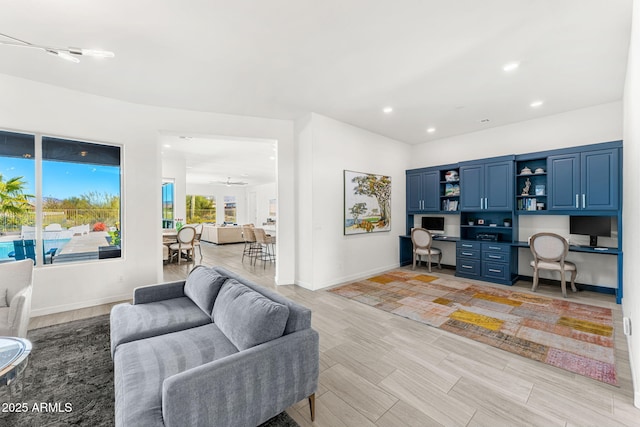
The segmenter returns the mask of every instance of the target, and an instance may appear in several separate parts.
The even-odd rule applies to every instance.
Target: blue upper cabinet
[[[619,181],[620,177],[619,164],[619,148],[607,149],[564,154],[549,156],[547,162],[551,187],[549,191],[549,210],[565,210],[569,211],[586,210],[592,211],[615,210],[619,209]]]
[[[461,187],[460,204],[461,210],[481,210],[484,205],[484,179],[485,175],[484,170],[484,165],[480,164],[476,164],[472,165],[460,166],[460,183]]]
[[[461,164],[460,169],[461,190],[460,203],[462,211],[476,211],[480,210],[495,211],[511,211],[513,207],[513,194],[514,168],[513,155],[496,159],[489,159],[478,162],[472,162]]]
[[[413,170],[406,173],[407,187],[407,210],[412,213],[423,212],[431,212],[440,210],[439,191],[439,170]]]

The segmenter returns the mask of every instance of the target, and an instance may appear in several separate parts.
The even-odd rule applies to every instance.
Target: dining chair
[[[248,256],[250,260],[250,263],[256,259],[261,249],[261,245],[258,244],[256,240],[256,233],[255,235],[253,224],[242,225],[242,234],[244,242],[242,261],[244,261],[244,257]]]
[[[260,228],[254,228],[253,230],[255,234],[256,242],[260,247],[259,257],[263,262],[263,268],[265,268],[267,261],[271,262],[275,262],[275,254],[272,248],[274,242],[271,237],[267,235],[264,229]]]
[[[439,249],[430,247],[433,241],[431,233],[427,230],[423,228],[413,228],[411,232],[411,237],[413,249],[413,265],[412,269],[415,270],[416,265],[416,261],[420,262],[423,256],[427,256],[428,268],[429,272],[431,272],[431,256],[438,256],[438,266],[441,270],[441,265],[442,253]]]
[[[577,273],[577,269],[575,264],[565,260],[569,250],[568,241],[563,237],[555,233],[543,232],[530,236],[529,241],[530,249],[533,255],[533,259],[530,264],[534,270],[532,291],[536,291],[539,279],[539,270],[544,270],[559,271],[561,276],[561,288],[563,297],[567,298],[566,285],[566,273],[571,272],[571,286],[573,292],[577,292],[575,284],[575,280]]]
[[[183,250],[188,259],[193,257],[194,253],[194,242],[196,234],[196,229],[191,226],[184,226],[177,232],[177,243],[171,244],[169,248],[170,250],[170,260],[177,254],[178,260],[178,264],[182,263],[181,262]]]

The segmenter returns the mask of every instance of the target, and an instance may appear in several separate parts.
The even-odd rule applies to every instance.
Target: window
[[[216,202],[214,196],[188,195],[186,197],[187,223],[193,224],[196,223],[216,223]]]
[[[166,229],[170,229],[174,227],[174,180],[165,180],[162,185],[162,228]]]
[[[236,196],[224,196],[224,223],[236,223],[237,219],[236,218]]]
[[[23,205],[20,212],[9,213],[5,207],[1,213],[5,224],[0,246],[13,246],[13,251],[6,255],[15,259],[32,258],[38,264],[56,263],[120,257],[121,253],[121,151],[120,147],[35,135],[21,136],[23,150],[29,147],[26,137],[30,138],[35,149],[17,156],[9,147],[15,146],[8,142],[0,153],[0,165],[5,176],[5,168],[12,168],[24,182],[20,192],[30,201]],[[15,140],[14,133],[0,132],[6,141]],[[38,163],[34,152],[41,152],[40,173],[35,174]],[[41,177],[40,187],[34,178],[37,174]],[[30,168],[24,164],[27,159],[32,163]],[[36,212],[41,212],[39,218]]]

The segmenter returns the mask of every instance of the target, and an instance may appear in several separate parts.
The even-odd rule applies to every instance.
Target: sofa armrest
[[[184,290],[185,280],[138,287],[134,289],[133,304],[142,304],[165,300],[174,298],[185,297]]]
[[[10,335],[21,337],[26,337],[29,322],[30,314],[32,287],[28,286],[15,294],[10,302],[8,317],[8,329],[11,331]]]
[[[191,425],[258,425],[281,412],[293,404],[312,395],[317,389],[319,369],[319,337],[316,331],[311,328],[293,333],[232,355],[174,375],[164,380],[162,394],[162,410],[165,426],[172,427]]]

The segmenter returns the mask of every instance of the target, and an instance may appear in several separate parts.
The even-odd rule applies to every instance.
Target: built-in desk
[[[598,249],[588,246],[569,245],[569,252],[575,252],[604,255],[617,256],[617,282],[615,290],[616,299],[617,303],[621,303],[622,293],[622,250],[614,247],[598,247]],[[412,244],[410,235],[400,235],[400,266],[408,265],[412,264]],[[457,242],[461,240],[460,237],[450,236],[434,236],[433,241],[444,241]],[[529,248],[528,242],[524,241],[511,243],[511,247],[520,248]],[[613,288],[605,288],[600,286],[586,285],[588,287],[603,291],[607,289],[611,290]],[[578,271],[581,269],[578,264]]]
[[[413,256],[413,247],[410,235],[400,235],[400,265],[402,266],[412,264]],[[450,242],[454,243],[460,240],[460,237],[454,236],[440,235],[433,236],[433,241]],[[455,254],[455,247],[452,252]]]

